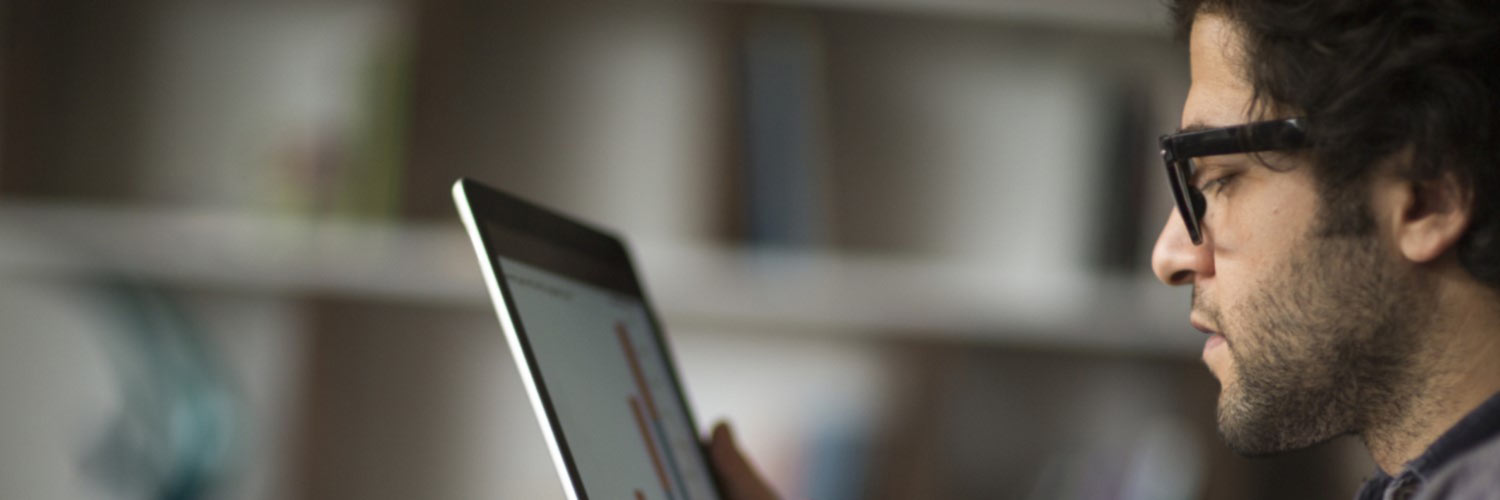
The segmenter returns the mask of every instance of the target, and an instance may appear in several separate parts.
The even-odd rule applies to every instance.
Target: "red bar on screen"
[[[664,489],[670,496],[671,488],[666,473],[663,467],[654,441],[651,437],[645,420],[640,408],[639,402],[633,397],[628,398],[630,406],[636,421],[641,435],[646,446],[656,473]]]
[[[644,399],[652,420],[657,422],[660,418],[652,394],[646,382],[644,374],[634,349],[627,330],[623,323],[616,322],[616,332],[639,391]]]

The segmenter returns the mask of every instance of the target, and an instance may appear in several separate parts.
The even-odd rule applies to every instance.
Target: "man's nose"
[[[1214,272],[1210,238],[1208,234],[1204,234],[1204,243],[1200,245],[1193,245],[1184,223],[1174,208],[1168,218],[1154,246],[1152,257],[1152,268],[1157,277],[1164,283],[1171,286],[1191,284],[1198,278],[1211,276]]]

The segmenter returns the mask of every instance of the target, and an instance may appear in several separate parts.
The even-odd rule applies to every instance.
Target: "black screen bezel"
[[[582,500],[589,497],[531,346],[524,322],[509,286],[499,256],[503,256],[577,280],[637,298],[643,306],[677,402],[685,413],[694,434],[698,433],[697,420],[683,390],[675,360],[671,355],[663,326],[640,282],[628,249],[621,238],[607,230],[582,223],[578,220],[467,178],[462,178],[455,182],[463,192],[473,216],[475,232],[494,271],[495,282],[500,289],[529,371],[574,489]],[[710,467],[709,476],[716,494],[723,499],[723,493],[706,450],[700,446],[697,450],[703,463]]]

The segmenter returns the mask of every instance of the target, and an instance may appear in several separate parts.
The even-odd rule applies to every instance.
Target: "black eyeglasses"
[[[1164,135],[1159,140],[1163,159],[1178,211],[1186,225],[1193,245],[1202,244],[1202,219],[1207,207],[1202,191],[1189,183],[1196,168],[1193,160],[1199,157],[1301,148],[1307,144],[1300,118],[1291,118],[1200,130],[1194,130]]]

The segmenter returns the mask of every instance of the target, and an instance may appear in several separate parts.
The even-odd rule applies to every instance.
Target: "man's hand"
[[[720,422],[713,427],[709,445],[709,452],[713,467],[722,483],[727,500],[777,500],[777,496],[746,459],[735,442],[731,431],[726,423]]]

